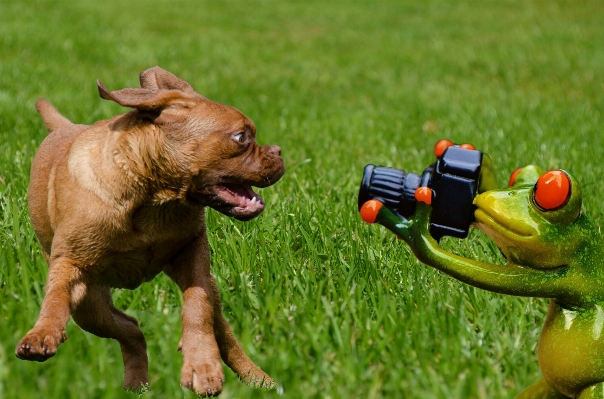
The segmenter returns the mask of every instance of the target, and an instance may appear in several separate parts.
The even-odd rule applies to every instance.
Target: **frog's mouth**
[[[492,190],[476,197],[474,203],[477,208],[475,212],[475,225],[493,240],[507,260],[512,263],[539,270],[552,270],[562,267],[566,262],[561,261],[563,257],[560,253],[552,254],[552,250],[559,252],[559,248],[553,248],[544,237],[548,232],[539,229],[539,221],[530,212],[531,203],[520,197],[524,193],[517,191]],[[518,196],[516,202],[510,197]]]
[[[515,240],[530,240],[536,233],[534,227],[526,223],[526,219],[530,220],[529,215],[517,209],[511,210],[504,207],[502,201],[497,201],[497,193],[491,192],[480,195],[475,199],[474,203],[477,208],[475,212],[476,226],[485,233],[493,238],[497,236],[502,236],[508,239]],[[518,213],[526,217],[517,217]],[[517,215],[515,217],[509,215]],[[507,193],[502,194],[507,196]]]
[[[486,210],[479,208],[475,211],[476,226],[489,235],[485,230],[492,231],[498,235],[513,236],[523,239],[528,239],[533,236],[533,235],[522,221],[506,218],[498,218],[500,215],[487,212]]]

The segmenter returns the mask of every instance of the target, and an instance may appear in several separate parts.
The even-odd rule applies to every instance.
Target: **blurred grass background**
[[[378,1],[374,2],[182,1],[0,1],[0,398],[133,398],[121,389],[123,368],[118,343],[84,333],[70,321],[67,340],[55,357],[43,364],[20,361],[12,354],[19,339],[34,325],[42,298],[47,269],[28,221],[26,195],[31,160],[46,131],[33,106],[37,97],[47,98],[66,116],[77,123],[91,123],[127,110],[99,98],[94,81],[100,78],[111,90],[138,86],[138,72],[157,64],[183,78],[208,98],[236,106],[256,122],[259,142],[281,145],[288,172],[276,186],[261,190],[268,208],[260,218],[243,224],[209,210],[213,269],[222,293],[226,317],[251,358],[281,384],[274,392],[246,387],[226,368],[225,398],[510,398],[539,377],[536,348],[547,300],[500,296],[468,287],[418,263],[403,244],[382,229],[361,223],[356,210],[356,194],[364,164],[375,163],[419,172],[432,161],[432,146],[440,137],[473,144],[492,155],[501,185],[516,167],[531,163],[572,171],[583,185],[585,211],[600,225],[604,222],[601,155],[604,100],[604,12],[599,1]],[[139,319],[148,342],[152,389],[144,398],[191,398],[195,396],[179,386],[182,357],[176,350],[180,332],[181,294],[167,278],[159,277],[134,291],[114,291],[116,304]],[[483,236],[475,232],[466,240],[445,240],[443,245],[455,252],[490,261],[502,262],[498,250]]]

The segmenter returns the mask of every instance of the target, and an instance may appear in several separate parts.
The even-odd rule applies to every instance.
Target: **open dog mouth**
[[[214,185],[214,191],[216,195],[229,209],[225,211],[222,209],[217,209],[223,212],[238,219],[250,219],[256,216],[262,212],[265,206],[264,202],[260,196],[252,190],[251,186],[242,184],[225,184]]]

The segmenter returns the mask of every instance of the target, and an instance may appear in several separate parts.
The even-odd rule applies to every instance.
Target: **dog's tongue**
[[[236,207],[249,212],[254,212],[263,209],[265,205],[261,197],[252,190],[250,186],[235,184],[225,184],[219,189],[220,195],[225,201]]]

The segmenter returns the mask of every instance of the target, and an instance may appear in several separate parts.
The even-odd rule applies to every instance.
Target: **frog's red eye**
[[[444,153],[448,147],[452,146],[455,144],[453,142],[447,139],[443,139],[438,141],[435,145],[434,149],[434,153],[437,158],[441,158]]]
[[[513,171],[510,177],[509,181],[508,186],[513,186],[519,173],[523,168],[521,167]]]
[[[560,170],[554,170],[545,173],[538,179],[534,191],[533,197],[537,206],[546,211],[554,210],[559,208],[565,204],[570,196],[571,190],[571,184],[569,176],[564,172]]]
[[[466,144],[462,144],[458,147],[470,150],[476,150],[475,146],[471,144],[467,143]]]

